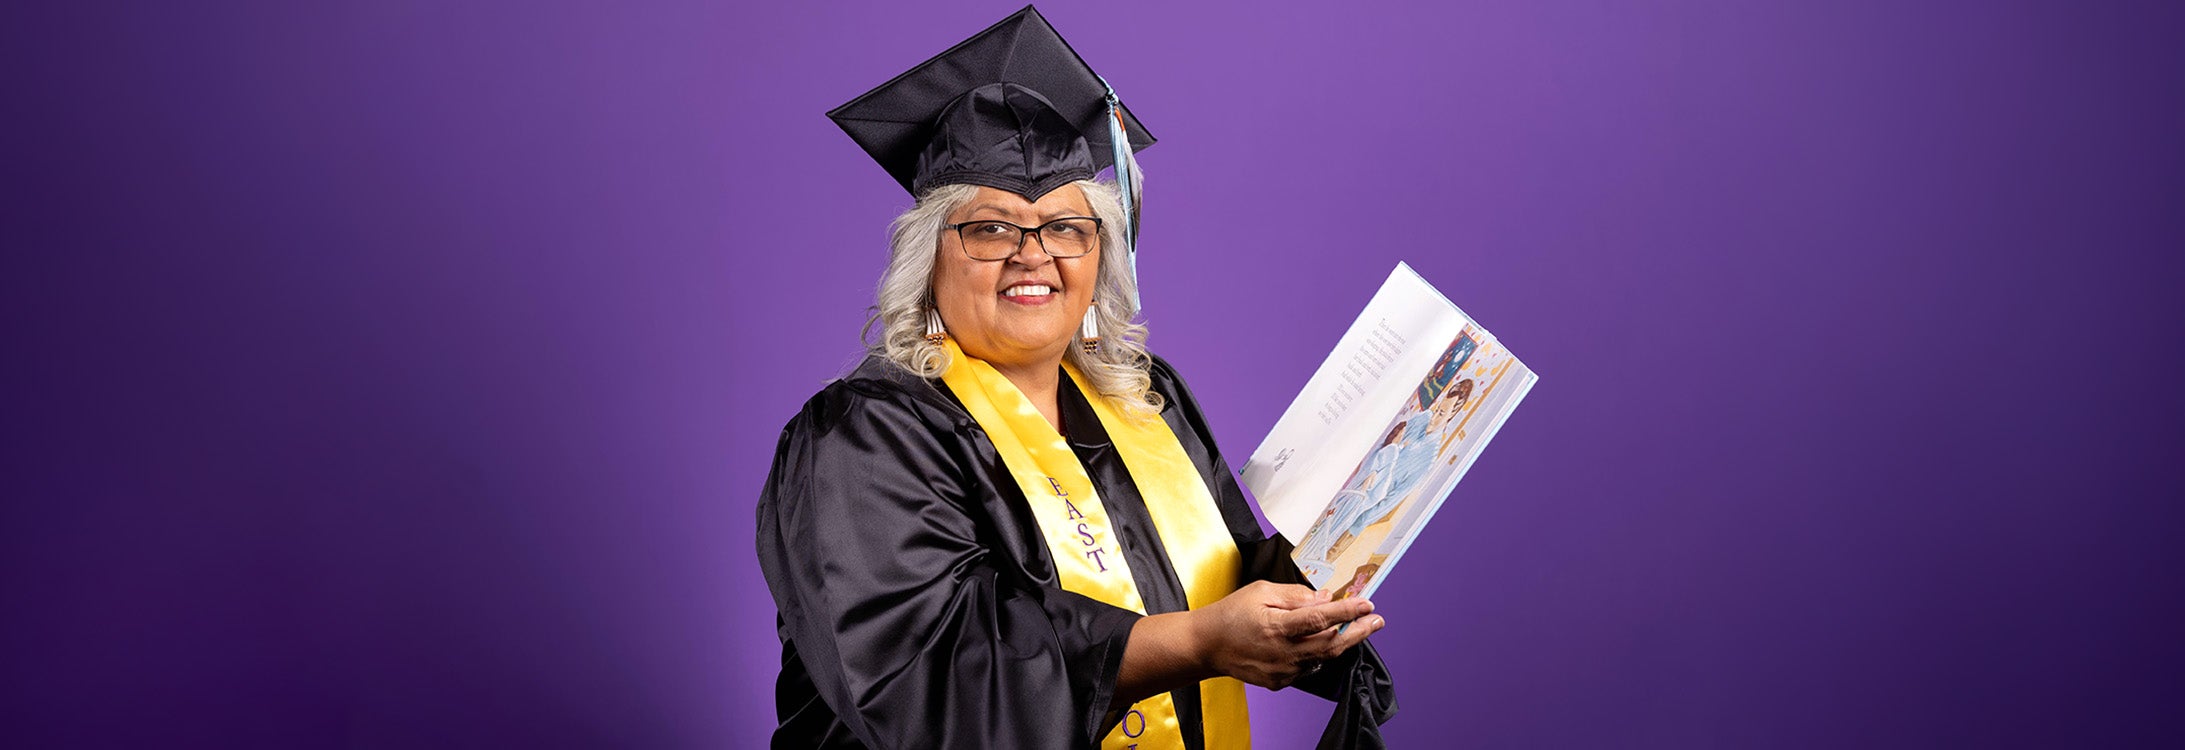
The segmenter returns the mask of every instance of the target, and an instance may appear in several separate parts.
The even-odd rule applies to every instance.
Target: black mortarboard
[[[974,184],[1007,190],[1033,200],[1070,181],[1089,178],[1115,161],[1107,86],[1034,8],[1027,7],[827,114],[914,196],[941,184]],[[1155,138],[1118,102],[1132,152],[1153,144]]]

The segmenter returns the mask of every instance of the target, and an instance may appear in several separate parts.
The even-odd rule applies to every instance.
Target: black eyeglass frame
[[[1043,253],[1052,258],[1061,259],[1083,257],[1090,254],[1104,239],[1104,224],[1101,218],[1088,216],[1066,216],[1051,220],[1035,227],[1029,227],[999,220],[976,220],[942,225],[946,229],[956,231],[959,236],[959,247],[967,257],[975,261],[990,262],[1005,261],[1021,252],[1027,238],[1037,236]],[[1005,225],[1018,230],[1018,239],[1010,254],[997,258],[980,258],[971,254],[969,250],[969,241],[962,231],[965,227],[984,224]],[[1064,221],[1093,221],[1092,241],[1083,253],[1066,255],[1054,253],[1046,244],[1043,231]]]

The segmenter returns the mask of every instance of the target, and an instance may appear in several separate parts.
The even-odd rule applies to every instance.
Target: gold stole
[[[1012,383],[986,362],[966,356],[952,339],[943,341],[952,364],[941,378],[983,428],[1024,494],[1046,540],[1063,589],[1143,614],[1145,609],[1102,503],[1068,443]],[[1134,418],[1118,412],[1086,382],[1077,368],[1065,362],[1064,369],[1096,412],[1138,488],[1192,608],[1208,606],[1235,590],[1240,574],[1241,558],[1206,484],[1165,422],[1157,417]],[[1184,747],[1170,692],[1135,703],[1102,743],[1108,750],[1179,750]],[[1242,682],[1230,677],[1203,680],[1199,686],[1208,750],[1249,748],[1249,722]]]

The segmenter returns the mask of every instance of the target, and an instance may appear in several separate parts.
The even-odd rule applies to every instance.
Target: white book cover
[[[1534,384],[1538,377],[1488,332],[1410,268],[1400,262],[1244,466],[1242,475],[1267,517],[1297,548],[1292,557],[1317,589],[1335,588],[1338,597],[1371,595],[1464,475],[1473,461]]]

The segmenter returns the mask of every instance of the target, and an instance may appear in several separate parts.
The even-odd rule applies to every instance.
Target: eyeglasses
[[[1027,236],[1037,236],[1045,253],[1054,258],[1073,258],[1089,254],[1097,245],[1102,220],[1092,217],[1063,217],[1032,228],[1009,222],[986,220],[943,225],[958,232],[961,245],[968,256],[975,260],[988,261],[1004,260],[1018,254]]]

